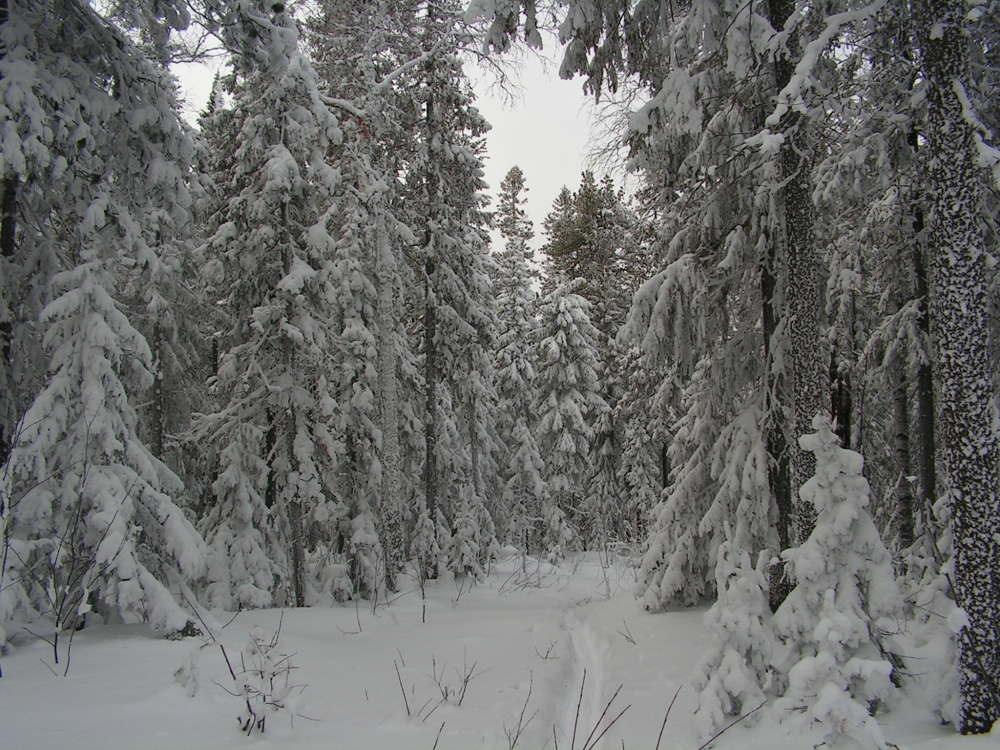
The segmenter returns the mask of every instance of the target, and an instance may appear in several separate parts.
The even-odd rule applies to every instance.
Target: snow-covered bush
[[[799,438],[800,447],[816,455],[816,474],[800,488],[800,501],[814,504],[818,515],[813,533],[800,547],[783,552],[783,556],[793,567],[796,585],[771,621],[775,635],[791,646],[784,670],[789,681],[786,692],[773,706],[781,718],[805,725],[820,722],[834,738],[845,734],[879,748],[886,747],[880,728],[869,712],[890,695],[892,666],[883,656],[876,619],[901,615],[902,600],[895,581],[891,557],[866,510],[870,487],[862,475],[863,459],[859,453],[840,448],[827,416],[817,415],[813,421],[814,433]]]
[[[306,686],[295,684],[291,679],[291,673],[295,668],[292,664],[292,655],[279,652],[280,624],[278,629],[268,640],[260,626],[253,626],[249,640],[242,654],[238,665],[233,663],[223,649],[234,683],[234,690],[228,692],[243,699],[244,705],[238,717],[240,729],[249,736],[255,729],[263,733],[266,728],[267,719],[279,713],[286,713],[293,724],[295,717],[300,715],[300,697]]]
[[[763,691],[768,681],[773,647],[773,636],[769,627],[768,580],[765,569],[766,553],[762,553],[755,568],[747,551],[738,548],[730,539],[719,547],[716,571],[717,601],[705,616],[705,626],[712,634],[712,643],[695,669],[692,684],[699,693],[699,706],[694,717],[699,733],[706,739],[721,727],[726,716],[740,714],[757,707],[766,701]],[[748,722],[757,721],[759,713],[747,718]]]

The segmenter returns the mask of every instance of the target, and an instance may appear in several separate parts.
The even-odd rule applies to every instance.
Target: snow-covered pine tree
[[[771,620],[772,631],[791,648],[783,667],[789,683],[774,709],[792,722],[821,723],[833,738],[845,733],[873,743],[878,748],[887,747],[877,723],[870,714],[871,707],[889,696],[892,665],[886,658],[878,623],[879,618],[901,618],[902,598],[896,585],[891,557],[868,513],[869,486],[862,474],[864,461],[860,454],[840,447],[828,417],[818,416],[813,421],[814,433],[800,438],[801,448],[816,454],[816,474],[800,490],[801,501],[814,504],[818,517],[812,534],[801,546],[785,551],[782,556],[794,567],[796,585]]]
[[[549,292],[564,279],[582,278],[578,293],[590,302],[592,321],[601,335],[599,346],[602,354],[625,320],[633,289],[627,285],[632,275],[625,272],[629,265],[641,258],[640,245],[643,236],[640,221],[626,208],[609,175],[598,183],[592,171],[582,173],[580,187],[573,193],[564,187],[554,201],[553,209],[544,222],[547,241],[541,250],[545,256],[546,277],[543,290]]]
[[[270,527],[257,534],[245,525],[245,544],[254,546],[256,557],[267,553],[255,545],[263,538],[277,538],[289,559],[289,601],[297,607],[307,604],[306,546],[329,537],[328,528],[308,528],[329,518],[334,500],[327,492],[338,450],[329,427],[335,406],[326,381],[341,334],[330,327],[329,292],[337,274],[332,260],[336,245],[325,224],[338,175],[323,162],[328,148],[342,139],[337,119],[322,101],[315,72],[299,48],[296,24],[280,3],[271,14],[254,0],[236,0],[228,6],[224,37],[233,59],[233,117],[240,134],[231,172],[219,181],[232,191],[219,216],[216,231],[203,250],[208,261],[203,270],[231,321],[215,385],[221,407],[218,412],[202,416],[196,428],[204,440],[227,440],[229,451],[262,447],[237,437],[249,425],[262,433],[266,478],[251,475],[226,483],[227,488],[260,487],[264,481],[263,507],[249,490],[216,500],[235,504],[219,514],[220,526],[204,529],[212,546],[227,545],[234,537],[228,522],[240,504],[254,499],[257,507],[240,513],[244,521],[269,523]],[[252,459],[232,456],[229,467],[260,467]],[[223,564],[236,563],[240,558],[221,551],[217,558]],[[283,601],[286,592],[274,591],[273,601]],[[217,581],[227,576],[212,573]]]
[[[0,78],[8,118],[4,138],[4,164],[5,198],[17,205],[5,214],[32,215],[36,232],[13,232],[23,245],[13,257],[23,261],[16,278],[28,294],[18,303],[24,317],[11,328],[10,359],[25,368],[32,366],[31,351],[40,346],[49,360],[34,382],[12,373],[8,395],[31,400],[5,469],[9,481],[4,536],[17,569],[13,581],[5,570],[3,621],[14,615],[8,603],[27,617],[42,615],[58,635],[93,607],[112,618],[130,610],[146,617],[161,634],[185,629],[188,619],[165,585],[173,569],[189,581],[205,572],[204,543],[171,498],[181,492],[181,481],[139,441],[137,416],[129,400],[153,384],[151,351],[117,301],[127,269],[157,264],[156,247],[166,233],[178,232],[189,218],[185,174],[193,146],[177,115],[172,82],[161,67],[147,60],[124,33],[83,2],[56,0],[50,2],[6,5]]]
[[[563,282],[542,299],[539,307],[540,333],[538,360],[535,440],[545,460],[544,480],[547,489],[542,506],[541,549],[552,559],[560,559],[577,540],[594,430],[593,419],[608,407],[600,395],[599,365],[596,344],[598,333],[588,318],[589,303],[575,292],[577,282]]]
[[[532,283],[536,276],[529,264],[532,252],[527,243],[533,235],[531,224],[524,212],[521,194],[527,190],[521,170],[514,166],[503,179],[495,220],[505,241],[505,248],[497,254],[494,283],[499,331],[494,367],[497,376],[498,408],[497,430],[506,448],[506,465],[504,469],[503,508],[506,519],[503,530],[505,537],[523,551],[537,551],[539,542],[538,527],[541,517],[541,502],[545,486],[542,477],[544,465],[531,429],[534,423],[536,342],[539,326],[535,313],[537,302]]]

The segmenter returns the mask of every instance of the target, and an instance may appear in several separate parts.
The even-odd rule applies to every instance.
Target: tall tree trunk
[[[970,623],[959,632],[960,706],[958,728],[962,734],[988,733],[1000,715],[997,680],[1000,670],[1000,629],[996,620],[1000,607],[1000,547],[993,536],[1000,525],[1000,506],[997,494],[1000,483],[1000,452],[995,428],[987,320],[988,301],[987,256],[980,218],[982,184],[977,164],[977,146],[964,92],[968,74],[968,38],[965,26],[965,5],[951,0],[926,0],[914,5],[927,89],[926,168],[929,215],[931,278],[928,308],[935,359],[940,444],[951,511],[955,597]]]
[[[932,516],[933,508],[937,498],[934,389],[932,363],[929,351],[918,367],[916,379],[917,420],[919,440],[919,469],[920,507],[929,520]],[[924,214],[920,207],[914,209],[914,229],[917,237],[913,247],[912,262],[916,283],[916,294],[919,301],[919,313],[918,324],[925,341],[930,342],[930,321],[928,313],[929,284],[922,237],[924,226]]]
[[[766,429],[766,447],[769,459],[768,470],[768,483],[777,511],[776,526],[780,548],[778,552],[790,548],[794,537],[794,511],[790,467],[790,453],[786,435],[784,413],[778,396],[779,390],[776,383],[772,383],[771,364],[772,341],[777,329],[778,320],[774,308],[774,296],[776,289],[775,262],[775,243],[769,237],[767,255],[761,267],[762,320],[766,395],[770,416]],[[786,575],[784,565],[775,565],[769,569],[769,605],[772,611],[776,611],[791,590],[793,584]]]
[[[5,465],[13,444],[15,426],[19,418],[13,383],[9,382],[13,327],[11,319],[7,317],[0,322],[0,367],[4,368],[3,396],[4,402],[0,416],[0,466]],[[20,180],[15,176],[11,176],[3,181],[3,190],[0,221],[0,255],[5,261],[13,258],[15,252],[17,209],[17,197]],[[7,19],[7,2],[0,0],[0,29]],[[13,310],[5,310],[5,316],[13,316]]]
[[[158,459],[163,460],[165,429],[164,421],[165,417],[164,390],[164,373],[162,351],[162,332],[161,325],[158,321],[154,326],[152,337],[153,341],[154,368],[153,399],[152,406],[153,410],[151,442],[150,448],[153,455]]]
[[[291,561],[294,601],[296,607],[305,607],[305,541],[302,498],[297,487],[290,487],[290,478],[299,473],[298,461],[295,455],[295,446],[297,426],[295,404],[289,403],[286,408],[284,418],[279,418],[279,422],[284,429],[284,456],[275,460],[283,471],[282,482],[284,493],[284,505],[290,528]],[[292,340],[286,337],[283,342],[283,352],[285,373],[291,376],[295,369],[295,346]],[[294,258],[293,241],[289,233],[282,247],[282,263],[285,277],[291,273]],[[290,230],[292,223],[288,215],[289,205],[284,203],[283,226]],[[287,319],[293,319],[292,311],[289,306],[286,310]]]
[[[425,419],[425,442],[426,452],[424,473],[425,503],[432,522],[435,522],[437,507],[437,467],[436,463],[437,441],[437,395],[438,373],[436,353],[436,303],[430,279],[434,269],[433,263],[429,262],[425,267],[426,278],[425,282],[426,294],[424,323],[425,327],[424,336],[426,404]]]
[[[0,382],[4,402],[0,415],[0,467],[4,466],[13,446],[15,426],[19,418],[16,399],[13,384],[9,381],[13,327],[11,319],[7,318],[0,321],[0,365],[6,372],[6,382]],[[0,256],[6,260],[12,259],[15,251],[16,235],[17,201],[19,182],[18,176],[13,174],[4,179],[0,223]],[[0,29],[9,21],[9,0],[0,0]],[[4,511],[2,498],[0,498],[0,516]],[[3,311],[8,316],[13,314],[13,310]]]
[[[287,500],[286,506],[291,536],[291,555],[294,602],[296,607],[306,606],[305,593],[306,586],[305,575],[305,540],[302,499],[297,492]],[[288,491],[287,479],[297,468],[294,452],[295,433],[297,428],[294,408],[290,407],[285,420],[286,452],[286,491]]]
[[[380,500],[379,515],[386,569],[386,587],[392,591],[396,591],[396,576],[403,569],[404,547],[402,513],[400,493],[400,461],[398,403],[397,354],[395,346],[396,319],[394,314],[393,291],[397,272],[395,260],[384,223],[385,219],[381,205],[376,210],[376,225],[377,247],[376,274],[378,286],[378,297],[376,303],[380,421],[382,436],[382,495]]]
[[[914,542],[914,500],[910,478],[912,471],[910,460],[908,383],[903,363],[897,362],[892,366],[894,408],[893,415],[893,452],[898,476],[895,491],[896,518],[895,523],[900,553],[908,550]]]
[[[814,456],[798,447],[796,438],[810,432],[813,418],[819,413],[828,414],[827,378],[819,340],[819,295],[818,260],[814,240],[810,152],[808,119],[798,112],[787,111],[778,127],[785,138],[779,157],[780,173],[777,179],[784,182],[776,201],[784,216],[784,248],[788,272],[786,296],[789,321],[793,409],[792,435],[797,444],[790,446],[790,465],[793,491],[798,489],[814,472]],[[793,33],[787,41],[788,55],[777,58],[774,65],[776,91],[780,92],[791,80],[799,53],[797,35]],[[815,523],[816,511],[809,503],[797,503],[796,515],[797,542],[806,541]],[[795,8],[794,0],[769,0],[768,7],[771,24],[776,29],[782,29]]]
[[[435,261],[436,250],[433,226],[436,217],[434,207],[438,198],[439,185],[432,166],[427,164],[424,184],[427,206],[424,271],[425,296],[424,337],[426,403],[425,422],[425,434],[426,452],[424,472],[425,503],[432,524],[436,524],[438,505],[437,446],[437,387],[439,378],[437,358],[437,309],[437,303],[434,285]],[[435,120],[435,103],[433,95],[428,95],[425,107],[425,126],[428,149],[434,143],[437,127]],[[434,14],[432,7],[428,7],[427,22],[428,39],[425,45],[426,49],[431,49]],[[427,77],[429,81],[434,77],[433,58],[427,65]],[[428,578],[436,578],[437,563],[428,566]]]
[[[839,366],[836,345],[831,352],[830,371],[831,413],[836,423],[836,428],[835,432],[840,439],[841,446],[845,448],[851,448],[851,438],[853,401],[849,374]]]

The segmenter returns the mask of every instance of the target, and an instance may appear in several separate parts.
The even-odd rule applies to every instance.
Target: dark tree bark
[[[13,259],[16,247],[17,203],[19,179],[15,176],[11,176],[3,181],[3,189],[0,222],[0,254],[5,259]],[[14,389],[7,382],[1,397],[6,401],[0,413],[0,467],[5,464],[13,445],[16,407]],[[11,351],[13,328],[10,320],[4,320],[0,325],[0,367],[8,368],[11,360]],[[0,26],[7,22],[7,2],[0,4]]]
[[[778,386],[769,384],[768,397],[771,416],[767,428],[766,445],[769,458],[768,479],[770,489],[777,511],[775,522],[779,540],[779,552],[791,547],[794,536],[795,511],[792,496],[790,465],[790,455],[783,409],[778,396]],[[775,243],[770,240],[766,259],[761,268],[762,321],[765,371],[768,382],[771,370],[772,340],[777,330],[778,320],[774,307],[774,296],[776,289],[776,277],[775,273],[776,253]],[[769,570],[769,605],[772,611],[776,611],[792,589],[792,581],[786,576],[784,565],[776,565]]]
[[[291,536],[291,553],[293,589],[295,606],[302,607],[306,606],[305,593],[305,537],[303,519],[303,511],[301,499],[297,495],[286,504]],[[297,468],[294,452],[296,421],[294,410],[290,408],[286,420],[286,449],[287,455],[283,458],[286,465],[286,481],[289,474]]]
[[[853,401],[849,374],[840,369],[837,359],[837,351],[835,347],[831,354],[830,370],[831,402],[831,413],[836,422],[835,434],[840,438],[841,447],[851,448],[851,436]]]
[[[779,158],[781,187],[776,201],[784,213],[783,247],[788,271],[786,294],[791,357],[792,435],[797,444],[790,446],[790,465],[793,493],[814,473],[814,456],[798,447],[796,438],[810,432],[813,418],[820,413],[828,413],[829,399],[825,367],[819,342],[819,314],[820,302],[817,252],[815,247],[811,190],[811,170],[808,119],[798,112],[787,111],[777,128],[785,137]],[[793,33],[788,40],[788,54],[777,59],[774,66],[776,92],[780,92],[791,80],[799,52],[797,37]],[[816,511],[809,503],[796,503],[796,543],[806,540],[815,525]],[[794,0],[769,0],[768,7],[771,24],[776,29],[782,29],[795,8]]]
[[[917,420],[919,440],[919,482],[921,509],[929,518],[937,498],[934,389],[932,362],[929,357],[918,366],[916,378]],[[921,240],[925,226],[923,211],[919,207],[914,210],[914,227],[917,237],[913,250],[912,261],[916,283],[916,294],[920,304],[918,325],[926,341],[930,342],[930,321],[928,313],[928,291],[929,285],[924,251]]]
[[[915,502],[909,477],[912,473],[910,458],[911,448],[909,438],[910,428],[909,413],[908,384],[902,364],[898,362],[894,368],[893,399],[893,450],[898,478],[895,490],[896,517],[895,521],[899,550],[904,551],[913,546],[915,521],[914,506]]]
[[[976,135],[962,98],[969,76],[965,5],[951,0],[925,0],[914,5],[927,91],[927,118],[925,155],[930,259],[929,314],[934,355],[940,448],[950,504],[954,562],[954,596],[970,622],[959,634],[960,706],[958,729],[963,734],[988,733],[1000,715],[1000,701],[997,696],[997,676],[1000,672],[1000,628],[996,619],[1000,608],[1000,547],[993,538],[1000,525],[1000,447],[993,423],[991,368],[987,319],[988,289],[985,241],[981,224],[983,182],[977,164]]]

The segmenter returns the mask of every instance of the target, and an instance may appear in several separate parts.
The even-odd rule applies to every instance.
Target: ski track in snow
[[[585,609],[583,619],[570,609],[564,615],[562,628],[569,633],[572,650],[572,668],[563,702],[562,719],[560,728],[567,741],[566,746],[574,750],[580,749],[597,724],[605,704],[605,660],[610,645],[608,641],[600,637],[586,621]],[[574,722],[576,741],[573,745]],[[581,683],[584,688],[582,698],[580,692]],[[577,705],[581,706],[577,719]]]

